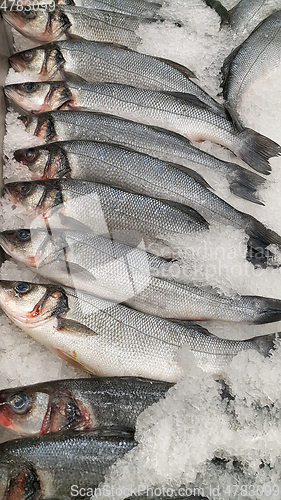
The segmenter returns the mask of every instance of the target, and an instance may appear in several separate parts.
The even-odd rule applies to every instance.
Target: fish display
[[[52,230],[52,235],[46,230],[32,229],[34,230],[23,229],[14,231],[5,231],[0,234],[0,244],[8,254],[31,267],[40,274],[64,285],[90,293],[108,300],[125,304],[137,310],[160,317],[198,320],[215,319],[238,322],[265,323],[279,320],[281,301],[254,296],[240,296],[236,294],[226,296],[209,287],[200,287],[190,283],[185,283],[182,278],[176,278],[164,259],[157,258],[137,248],[133,248],[107,238],[73,230]]]
[[[242,159],[255,170],[262,173],[269,173],[271,169],[268,159],[281,153],[281,148],[276,142],[248,128],[238,129],[233,123],[208,109],[197,97],[189,94],[170,93],[137,88],[127,85],[108,83],[91,83],[59,82],[37,83],[28,82],[21,84],[6,85],[5,93],[8,98],[26,111],[35,113],[57,109],[71,109],[106,112],[128,119],[134,119],[149,125],[162,126],[174,132],[179,133],[194,141],[210,140],[229,149]]]
[[[232,9],[228,10],[217,0],[204,0],[206,4],[214,9],[222,19],[222,23],[229,25],[236,34],[241,34],[253,31],[262,21],[271,14],[280,9],[280,5],[278,1],[274,0],[240,0]]]
[[[107,377],[103,378],[94,378],[59,380],[36,384],[30,386],[13,388],[0,391],[0,424],[21,435],[44,434],[68,430],[84,430],[99,427],[107,427],[111,426],[134,429],[138,415],[148,407],[163,398],[172,386],[170,383],[134,377]]]
[[[218,338],[199,325],[188,322],[183,323],[170,321],[141,313],[125,306],[102,300],[91,295],[53,285],[40,285],[31,283],[0,280],[0,304],[2,309],[15,324],[37,341],[68,361],[97,376],[135,376],[175,383],[184,375],[184,369],[177,357],[180,348],[185,344],[189,346],[200,368],[216,377],[221,376],[226,365],[241,351],[247,349],[254,349],[266,357],[274,347],[276,336],[275,334],[254,338],[246,341],[237,341]],[[244,297],[243,302],[248,311],[254,302],[255,309],[259,299],[262,307],[271,300],[253,297]],[[280,319],[280,301],[272,301],[272,308],[279,303],[279,321]]]
[[[20,183],[10,183],[5,185],[5,192],[8,198],[15,203],[21,205],[25,212],[27,217],[49,220],[50,226],[54,225],[54,217],[59,217],[62,221],[70,218],[86,226],[95,233],[119,240],[130,245],[144,245],[147,250],[151,249],[155,253],[168,258],[173,258],[177,255],[175,245],[170,239],[178,235],[196,234],[208,230],[209,224],[200,214],[191,208],[179,203],[160,200],[117,189],[104,184],[68,179],[35,181]]]
[[[0,488],[1,500],[16,498],[23,500],[45,498],[56,500],[68,500],[75,491],[75,484],[78,492],[75,498],[86,498],[83,494],[92,488],[92,493],[103,480],[109,468],[117,459],[122,457],[137,445],[130,432],[120,429],[109,429],[105,428],[78,432],[68,431],[42,435],[39,439],[36,435],[10,441],[0,444]]]
[[[82,38],[86,40],[115,43],[134,49],[135,49],[142,40],[136,33],[137,29],[142,25],[148,25],[156,22],[156,19],[130,16],[114,12],[73,6],[63,6],[59,5],[54,10],[46,9],[40,9],[32,10],[30,6],[25,7],[21,10],[16,9],[3,11],[3,17],[8,23],[26,37],[39,42],[50,42],[65,37],[70,38]]]
[[[20,116],[19,120],[23,123],[27,132],[41,139],[44,144],[69,140],[93,140],[118,144],[166,161],[197,170],[199,166],[221,172],[229,182],[229,189],[235,195],[258,204],[263,204],[259,191],[266,181],[263,177],[236,164],[223,161],[193,146],[187,138],[160,128],[146,126],[140,123],[101,113],[73,111],[55,111],[48,113],[42,113],[38,115]]]
[[[234,109],[234,115],[243,96],[250,92],[252,86],[257,81],[264,78],[281,65],[281,10],[271,15],[256,28],[245,41],[228,56],[224,62],[222,70],[223,74],[223,86],[224,96],[227,102],[228,108]]]
[[[195,95],[213,111],[226,116],[224,107],[215,101],[189,78],[195,78],[194,73],[187,68],[175,62],[143,54],[115,44],[102,43],[83,40],[79,41],[73,41],[66,40],[51,43],[12,55],[9,60],[11,65],[15,71],[20,72],[26,70],[36,72],[41,81],[54,80],[64,80],[79,79],[90,82],[108,82],[126,84],[141,88],[189,93]]]
[[[100,143],[92,146],[99,150],[94,163],[92,159],[87,159],[87,145],[82,154],[85,143],[81,142],[77,146],[73,142],[62,152],[53,145],[45,146],[40,156],[40,149],[33,148],[25,153],[20,152],[16,153],[16,159],[21,160],[24,154],[25,161],[30,168],[38,150],[40,170],[43,178],[62,175],[87,178],[93,175],[94,182],[86,182],[81,180],[57,179],[5,184],[4,190],[11,201],[22,206],[28,215],[50,217],[56,212],[84,224],[97,234],[109,235],[129,245],[143,243],[148,251],[167,258],[178,258],[177,244],[171,240],[172,236],[177,236],[198,233],[209,229],[209,223],[201,214],[221,220],[225,223],[243,230],[249,237],[247,259],[255,265],[276,265],[274,255],[266,248],[273,243],[281,249],[281,237],[253,217],[238,211],[211,192],[203,178],[194,172],[181,169],[151,157],[120,149],[116,146]],[[79,160],[77,173],[72,172],[71,165],[76,165]],[[256,259],[256,252],[261,253]],[[77,155],[72,154],[76,149]],[[54,154],[49,155],[50,149]]]

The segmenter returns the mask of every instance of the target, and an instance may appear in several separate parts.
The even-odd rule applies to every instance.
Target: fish
[[[37,341],[63,358],[82,369],[99,376],[131,376],[142,377],[174,383],[184,375],[184,368],[177,358],[180,348],[184,345],[188,345],[200,368],[216,377],[220,377],[227,364],[242,350],[254,349],[265,357],[274,348],[276,335],[272,334],[243,341],[222,339],[210,334],[205,328],[191,322],[175,322],[142,313],[122,305],[99,299],[92,295],[56,285],[41,285],[33,283],[0,280],[0,306],[8,317],[21,329]],[[279,300],[279,320],[281,310]]]
[[[229,149],[255,170],[266,175],[272,170],[268,158],[280,155],[281,151],[280,145],[268,138],[248,128],[237,129],[236,125],[216,113],[211,112],[196,96],[189,94],[165,92],[137,88],[127,85],[108,83],[97,83],[55,82],[41,83],[27,82],[22,84],[6,85],[5,92],[7,98],[22,109],[28,112],[36,113],[58,109],[71,109],[101,112],[113,114],[122,118],[140,121],[147,125],[162,126],[172,131],[183,135],[193,141],[201,142],[207,140],[223,146]]]
[[[0,498],[4,500],[15,498],[22,500],[35,500],[39,499],[68,500],[72,495],[80,499],[85,498],[85,493],[94,494],[94,491],[103,480],[111,465],[137,445],[131,433],[122,429],[111,429],[104,428],[77,432],[69,431],[20,438],[0,444]]]
[[[245,232],[249,236],[248,245],[249,250],[258,248],[261,253],[259,260],[253,260],[254,265],[276,265],[276,260],[271,252],[268,258],[265,250],[268,245],[273,243],[281,249],[281,237],[266,227],[255,218],[236,209],[212,192],[207,182],[197,173],[185,167],[165,162],[156,158],[111,144],[91,141],[65,141],[44,146],[19,150],[14,153],[15,160],[25,165],[30,169],[33,179],[57,179],[68,178],[101,183],[113,186],[119,189],[169,202],[179,203],[195,210],[209,223],[218,222],[235,227]],[[248,251],[248,261],[252,259]]]
[[[3,11],[3,16],[6,22],[26,37],[32,40],[40,42],[51,42],[65,37],[71,39],[82,38],[86,40],[117,43],[133,49],[137,48],[142,39],[136,33],[139,27],[151,24],[157,22],[161,22],[157,19],[129,16],[127,15],[108,11],[72,6],[61,6],[56,6],[54,10],[46,9],[33,9],[29,6],[24,6],[21,10],[15,9]]]
[[[61,380],[56,380],[23,387],[10,388],[0,391],[0,425],[4,426],[14,432],[22,435],[45,434],[70,430],[78,431],[100,427],[108,427],[112,426],[134,430],[138,415],[148,407],[164,398],[167,392],[174,384],[135,377],[102,377],[100,378],[92,378]]]
[[[227,109],[234,115],[234,120],[238,113],[237,108],[242,98],[246,93],[251,91],[251,86],[257,81],[263,78],[281,65],[281,9],[278,12],[274,13],[261,23],[240,46],[235,49],[225,60],[222,68],[223,78],[222,84],[224,96],[227,102]]]
[[[51,236],[47,230],[36,228],[5,231],[0,234],[0,243],[4,250],[15,259],[28,265],[34,271],[58,283],[111,301],[118,302],[144,313],[164,318],[184,320],[218,320],[261,324],[280,320],[281,300],[252,296],[243,296],[233,293],[227,296],[210,287],[196,285],[190,282],[184,282],[181,273],[176,274],[175,269],[165,260],[151,255],[140,249],[130,247],[103,237],[71,229],[57,230],[53,228]]]
[[[115,44],[103,43],[83,40],[75,41],[64,40],[47,44],[12,55],[9,60],[13,69],[18,72],[27,70],[37,73],[39,80],[44,81],[54,80],[58,81],[63,80],[79,79],[90,82],[108,82],[126,84],[141,88],[181,92],[195,95],[211,109],[225,117],[226,113],[224,107],[213,99],[202,89],[189,78],[195,78],[194,73],[183,65],[166,59],[149,56]]]
[[[22,183],[10,183],[5,185],[5,192],[8,198],[14,203],[22,206],[28,219],[35,218],[39,221],[47,220],[50,226],[57,217],[63,221],[71,218],[86,226],[96,233],[119,240],[130,245],[138,245],[142,242],[147,250],[151,249],[155,252],[169,258],[174,258],[176,254],[175,246],[171,238],[180,235],[194,234],[209,230],[209,223],[197,212],[191,208],[179,203],[159,200],[114,188],[104,184],[68,179],[59,179],[61,180],[34,181]]]
[[[20,116],[19,121],[24,124],[26,132],[40,138],[43,144],[48,144],[56,141],[60,142],[68,140],[92,140],[104,142],[115,143],[172,163],[181,165],[197,171],[199,166],[221,172],[228,179],[230,192],[235,195],[254,203],[263,205],[263,201],[258,189],[265,184],[266,179],[236,164],[223,161],[193,146],[187,138],[160,128],[151,127],[135,122],[106,114],[83,111],[55,111],[36,115]]]
[[[154,17],[159,15],[159,11],[162,6],[162,1],[152,2],[154,1],[138,0],[54,0],[46,0],[43,5],[48,5],[50,9],[56,5],[63,5],[81,7],[107,11],[140,17]],[[7,3],[9,9],[13,8],[15,4],[12,0],[8,0]],[[22,6],[30,6],[30,0],[22,0]],[[42,3],[41,4],[41,8],[43,8]]]
[[[228,10],[217,0],[204,0],[206,4],[214,9],[220,17],[223,25],[228,25],[235,34],[240,36],[244,34],[250,33],[265,19],[271,14],[279,10],[281,5],[275,0],[240,0],[232,9]]]

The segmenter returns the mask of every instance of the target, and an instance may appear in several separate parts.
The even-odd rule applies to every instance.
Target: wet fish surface
[[[160,128],[152,127],[128,120],[105,114],[83,111],[55,111],[48,113],[42,113],[38,115],[31,115],[19,118],[24,125],[27,132],[39,138],[46,144],[58,141],[75,140],[92,140],[118,144],[172,163],[176,163],[189,168],[197,170],[199,166],[221,172],[225,175],[229,183],[229,189],[235,195],[255,203],[263,204],[258,189],[266,182],[264,178],[236,164],[223,161],[194,147],[187,138]]]
[[[279,320],[281,301],[254,296],[222,295],[210,287],[201,287],[191,283],[185,283],[181,276],[177,277],[173,268],[169,268],[166,261],[148,254],[140,249],[136,249],[102,237],[70,230],[59,231],[53,229],[51,237],[46,230],[32,230],[23,229],[1,232],[0,237],[1,245],[8,254],[31,267],[40,274],[64,285],[116,302],[121,302],[137,310],[160,317],[198,320],[215,319],[240,322],[263,323]]]
[[[106,377],[104,378],[93,378],[62,380],[58,380],[21,387],[13,388],[0,391],[0,424],[15,432],[25,435],[40,434],[69,430],[84,430],[98,427],[111,426],[134,429],[138,415],[148,407],[164,398],[168,390],[172,387],[170,383],[134,377]]]
[[[10,441],[0,444],[0,489],[1,499],[5,500],[16,497],[22,500],[35,500],[39,498],[68,500],[74,491],[71,485],[79,485],[77,498],[84,498],[83,493],[89,488],[95,489],[103,480],[109,468],[117,459],[122,457],[129,451],[137,445],[131,434],[121,429],[110,430],[105,428],[78,432],[69,431],[38,436],[27,437]],[[82,496],[78,493],[81,487]]]
[[[108,83],[77,83],[73,82],[61,83],[36,83],[28,82],[23,84],[9,85],[5,87],[6,96],[12,101],[28,112],[36,112],[51,111],[58,108],[84,110],[110,113],[126,119],[134,119],[148,125],[161,126],[195,141],[209,140],[228,148],[254,169],[262,173],[269,173],[271,169],[268,159],[281,153],[281,148],[277,143],[250,129],[237,129],[234,124],[216,113],[211,112],[197,97],[187,94],[170,93],[137,88],[127,85]]]
[[[225,117],[226,115],[224,108],[212,98],[190,79],[195,77],[194,73],[184,66],[172,61],[143,54],[118,45],[83,40],[79,41],[71,41],[67,40],[55,42],[17,53],[10,57],[10,63],[15,71],[22,71],[26,70],[36,72],[40,80],[71,80],[73,76],[89,82],[108,82],[126,84],[141,88],[189,93],[195,95],[211,109]]]
[[[103,184],[68,179],[36,181],[24,183],[12,183],[4,185],[7,196],[15,203],[23,206],[27,216],[48,219],[50,225],[57,215],[61,218],[71,218],[88,227],[95,233],[119,240],[130,245],[139,245],[142,241],[147,249],[153,248],[153,253],[159,253],[164,256],[170,258],[176,255],[173,242],[171,240],[171,236],[192,234],[208,230],[209,225],[203,217],[191,208],[179,203],[164,201],[120,190]]]
[[[225,366],[236,354],[246,349],[254,349],[266,356],[274,348],[275,334],[251,339],[247,341],[235,341],[219,338],[212,335],[204,328],[193,323],[174,322],[141,313],[125,306],[98,299],[91,295],[53,285],[41,285],[23,282],[0,281],[0,304],[4,311],[13,322],[36,340],[65,359],[97,376],[138,376],[175,383],[185,372],[177,357],[180,347],[187,344],[194,355],[199,367],[215,376],[221,376]],[[245,300],[246,307],[250,307],[248,296]]]
[[[135,17],[113,12],[102,10],[71,6],[57,6],[54,11],[40,9],[36,10],[29,9],[17,10],[8,10],[3,12],[3,16],[6,21],[26,37],[39,42],[50,42],[64,37],[71,38],[82,38],[86,40],[115,43],[134,49],[140,44],[141,38],[135,33],[141,25],[145,26],[157,21],[151,18]]]
[[[223,73],[223,83],[224,95],[229,107],[235,111],[244,95],[249,91],[254,83],[269,74],[276,69],[280,67],[281,61],[281,9],[279,11],[271,15],[256,28],[245,41],[228,56],[225,61],[222,69]]]

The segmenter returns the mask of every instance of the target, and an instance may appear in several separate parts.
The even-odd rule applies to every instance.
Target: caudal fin
[[[248,223],[246,224],[245,231],[250,237],[247,243],[248,248],[248,252],[247,259],[255,265],[263,267],[271,266],[276,267],[280,267],[280,262],[276,261],[274,253],[267,248],[270,245],[276,245],[281,251],[281,236],[272,230],[267,228],[259,221],[253,217],[247,215]]]
[[[271,167],[268,160],[272,157],[277,156],[281,154],[281,146],[275,142],[268,138],[258,133],[253,130],[246,128],[238,134],[242,141],[242,145],[239,151],[237,151],[237,155],[244,161],[252,168],[260,173],[268,175],[271,171]]]
[[[276,322],[281,320],[281,300],[277,299],[260,297],[254,297],[253,295],[252,300],[254,300],[256,304],[256,312],[255,319],[251,322],[254,324],[263,324]]]
[[[236,164],[229,164],[228,169],[229,167],[230,172],[226,175],[229,182],[229,188],[231,192],[235,195],[246,200],[260,205],[264,205],[263,201],[258,191],[261,186],[263,186],[266,181],[266,179],[253,172],[251,172],[240,166]]]
[[[253,343],[257,351],[261,354],[266,357],[268,357],[270,353],[270,351],[275,349],[275,344],[277,339],[280,338],[281,333],[272,333],[274,334],[265,335],[249,339],[249,341]]]

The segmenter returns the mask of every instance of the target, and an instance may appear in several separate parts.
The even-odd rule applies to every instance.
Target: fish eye
[[[22,58],[27,62],[31,61],[33,58],[33,56],[32,51],[28,50],[26,52],[25,50],[22,54]]]
[[[30,193],[31,189],[31,186],[27,184],[23,184],[19,186],[19,191],[21,195],[26,196]]]
[[[38,85],[34,83],[30,82],[29,82],[22,84],[22,88],[28,93],[33,93],[37,91],[38,87]]]
[[[21,15],[29,20],[36,18],[37,14],[34,10],[31,10],[30,6],[24,6],[21,12]]]
[[[17,235],[17,239],[19,239],[21,241],[27,241],[29,240],[31,235],[29,230],[22,230],[18,231]]]
[[[14,412],[19,414],[23,414],[27,411],[29,403],[29,399],[28,398],[25,394],[21,393],[10,396],[9,403],[10,406]]]
[[[31,162],[35,160],[37,156],[36,152],[32,149],[29,149],[25,151],[24,156],[26,161]]]
[[[23,294],[27,293],[30,289],[30,287],[28,283],[24,282],[19,282],[15,285],[14,289],[17,293],[22,294]]]

